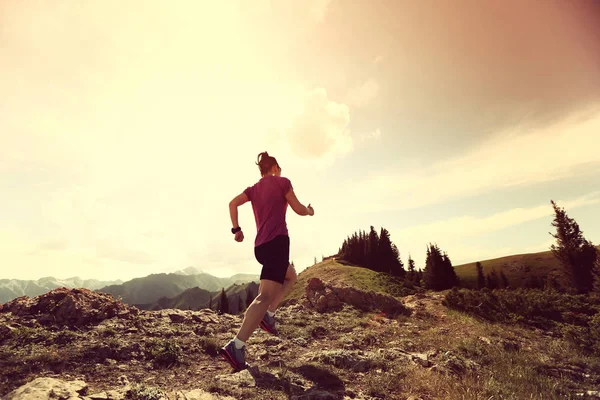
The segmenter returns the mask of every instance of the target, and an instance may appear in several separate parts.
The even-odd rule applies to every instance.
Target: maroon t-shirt
[[[269,241],[280,235],[288,235],[287,225],[285,219],[288,204],[285,196],[293,186],[288,178],[267,175],[259,180],[256,184],[245,189],[243,193],[245,193],[251,202],[255,218],[257,230],[257,235],[255,241],[255,248]]]

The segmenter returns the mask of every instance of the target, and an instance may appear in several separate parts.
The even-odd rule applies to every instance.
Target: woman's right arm
[[[294,193],[293,189],[290,189],[286,195],[286,199],[288,203],[291,207],[297,214],[302,216],[309,215],[311,216],[314,215],[314,211],[310,204],[307,207],[301,204]]]

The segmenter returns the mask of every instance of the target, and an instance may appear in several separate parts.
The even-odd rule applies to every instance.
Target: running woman
[[[289,265],[289,250],[290,242],[286,222],[286,212],[288,204],[300,216],[314,215],[314,211],[310,204],[306,207],[300,203],[295,194],[290,180],[281,176],[281,169],[276,159],[265,152],[259,154],[257,163],[262,177],[256,184],[247,188],[230,202],[229,207],[231,219],[233,225],[232,232],[236,241],[241,243],[245,238],[238,221],[238,207],[249,201],[251,202],[257,229],[254,252],[256,259],[262,266],[258,295],[246,310],[242,325],[236,337],[221,348],[220,353],[232,366],[236,371],[248,368],[245,359],[245,344],[258,325],[270,334],[277,335],[274,316],[279,304],[295,283],[297,277],[293,266]]]

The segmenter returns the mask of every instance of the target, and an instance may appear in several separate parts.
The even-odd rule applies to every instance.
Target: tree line
[[[437,291],[461,286],[448,254],[436,244],[429,244],[426,249],[425,269],[416,271],[414,262],[409,254],[408,263],[408,271],[406,271],[397,246],[391,241],[389,231],[382,227],[379,235],[372,225],[369,232],[360,230],[347,237],[339,249],[337,257],[351,264],[388,274],[414,285]],[[519,285],[534,289],[540,288],[583,294],[593,292],[600,292],[600,252],[591,242],[585,238],[577,222],[568,216],[564,209],[551,200],[554,213],[552,225],[556,231],[550,235],[556,239],[556,243],[551,245],[550,249],[561,265],[559,274],[564,278],[560,281],[556,275],[548,273],[544,280],[538,276],[532,275]],[[477,262],[475,266],[477,275],[476,288],[500,289],[512,287],[503,270],[498,272],[494,269],[485,275],[481,262]]]
[[[436,244],[427,244],[425,266],[423,270],[417,269],[414,261],[409,254],[405,271],[398,247],[392,242],[389,231],[382,227],[379,233],[371,225],[369,232],[362,230],[355,232],[344,240],[335,257],[350,264],[370,269],[376,272],[385,273],[402,282],[432,290],[439,291],[462,286],[448,255]],[[561,284],[554,275],[549,274],[544,281],[536,276],[530,276],[525,283],[526,288],[543,288],[578,293],[600,292],[600,282],[598,278],[600,271],[600,255],[597,248],[589,240],[585,239],[577,222],[568,216],[563,208],[558,207],[555,202],[551,201],[555,214],[552,224],[557,233],[550,233],[556,240],[556,244],[551,245],[552,254],[559,260],[563,279]],[[510,283],[503,270],[498,273],[495,269],[485,274],[481,262],[477,262],[475,266],[477,275],[476,288],[500,289],[511,288]],[[230,313],[229,301],[223,288],[217,306],[217,311],[221,313]],[[240,296],[238,307],[240,312],[248,307],[256,295],[248,290],[244,307]],[[210,306],[212,310],[212,297]]]
[[[447,254],[440,249],[436,244],[429,244],[427,247],[425,267],[422,271],[416,269],[414,260],[409,254],[408,261],[408,271],[404,269],[404,264],[401,259],[399,249],[392,241],[388,230],[382,227],[379,234],[372,225],[369,231],[360,230],[347,237],[339,249],[337,257],[351,264],[370,269],[376,272],[382,272],[404,281],[412,285],[421,286],[434,290],[443,290],[457,286],[459,282],[451,262]]]

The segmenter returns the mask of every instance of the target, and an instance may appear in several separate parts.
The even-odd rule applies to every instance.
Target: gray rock
[[[322,362],[336,367],[342,369],[350,370],[354,372],[367,372],[373,368],[381,365],[382,361],[381,357],[372,352],[340,350],[326,350],[318,353],[309,358],[310,361]]]
[[[221,396],[217,394],[210,393],[200,389],[196,389],[191,391],[180,391],[176,393],[176,400],[235,400],[235,398],[228,396]]]
[[[253,376],[248,369],[246,369],[239,372],[231,374],[223,375],[219,375],[214,378],[219,382],[240,387],[256,387],[256,382]]]
[[[301,337],[297,337],[297,338],[292,339],[292,343],[297,346],[304,347],[308,346],[308,343],[306,339]]]
[[[321,390],[315,389],[309,389],[309,390],[299,395],[295,395],[291,396],[291,400],[336,400],[340,398],[340,396],[336,394]]]
[[[6,395],[5,400],[47,400],[51,399],[55,400],[59,399],[61,400],[74,398],[79,399],[80,395],[84,395],[88,389],[88,385],[84,382],[79,380],[70,381],[68,382],[52,378],[38,378],[18,388]]]

